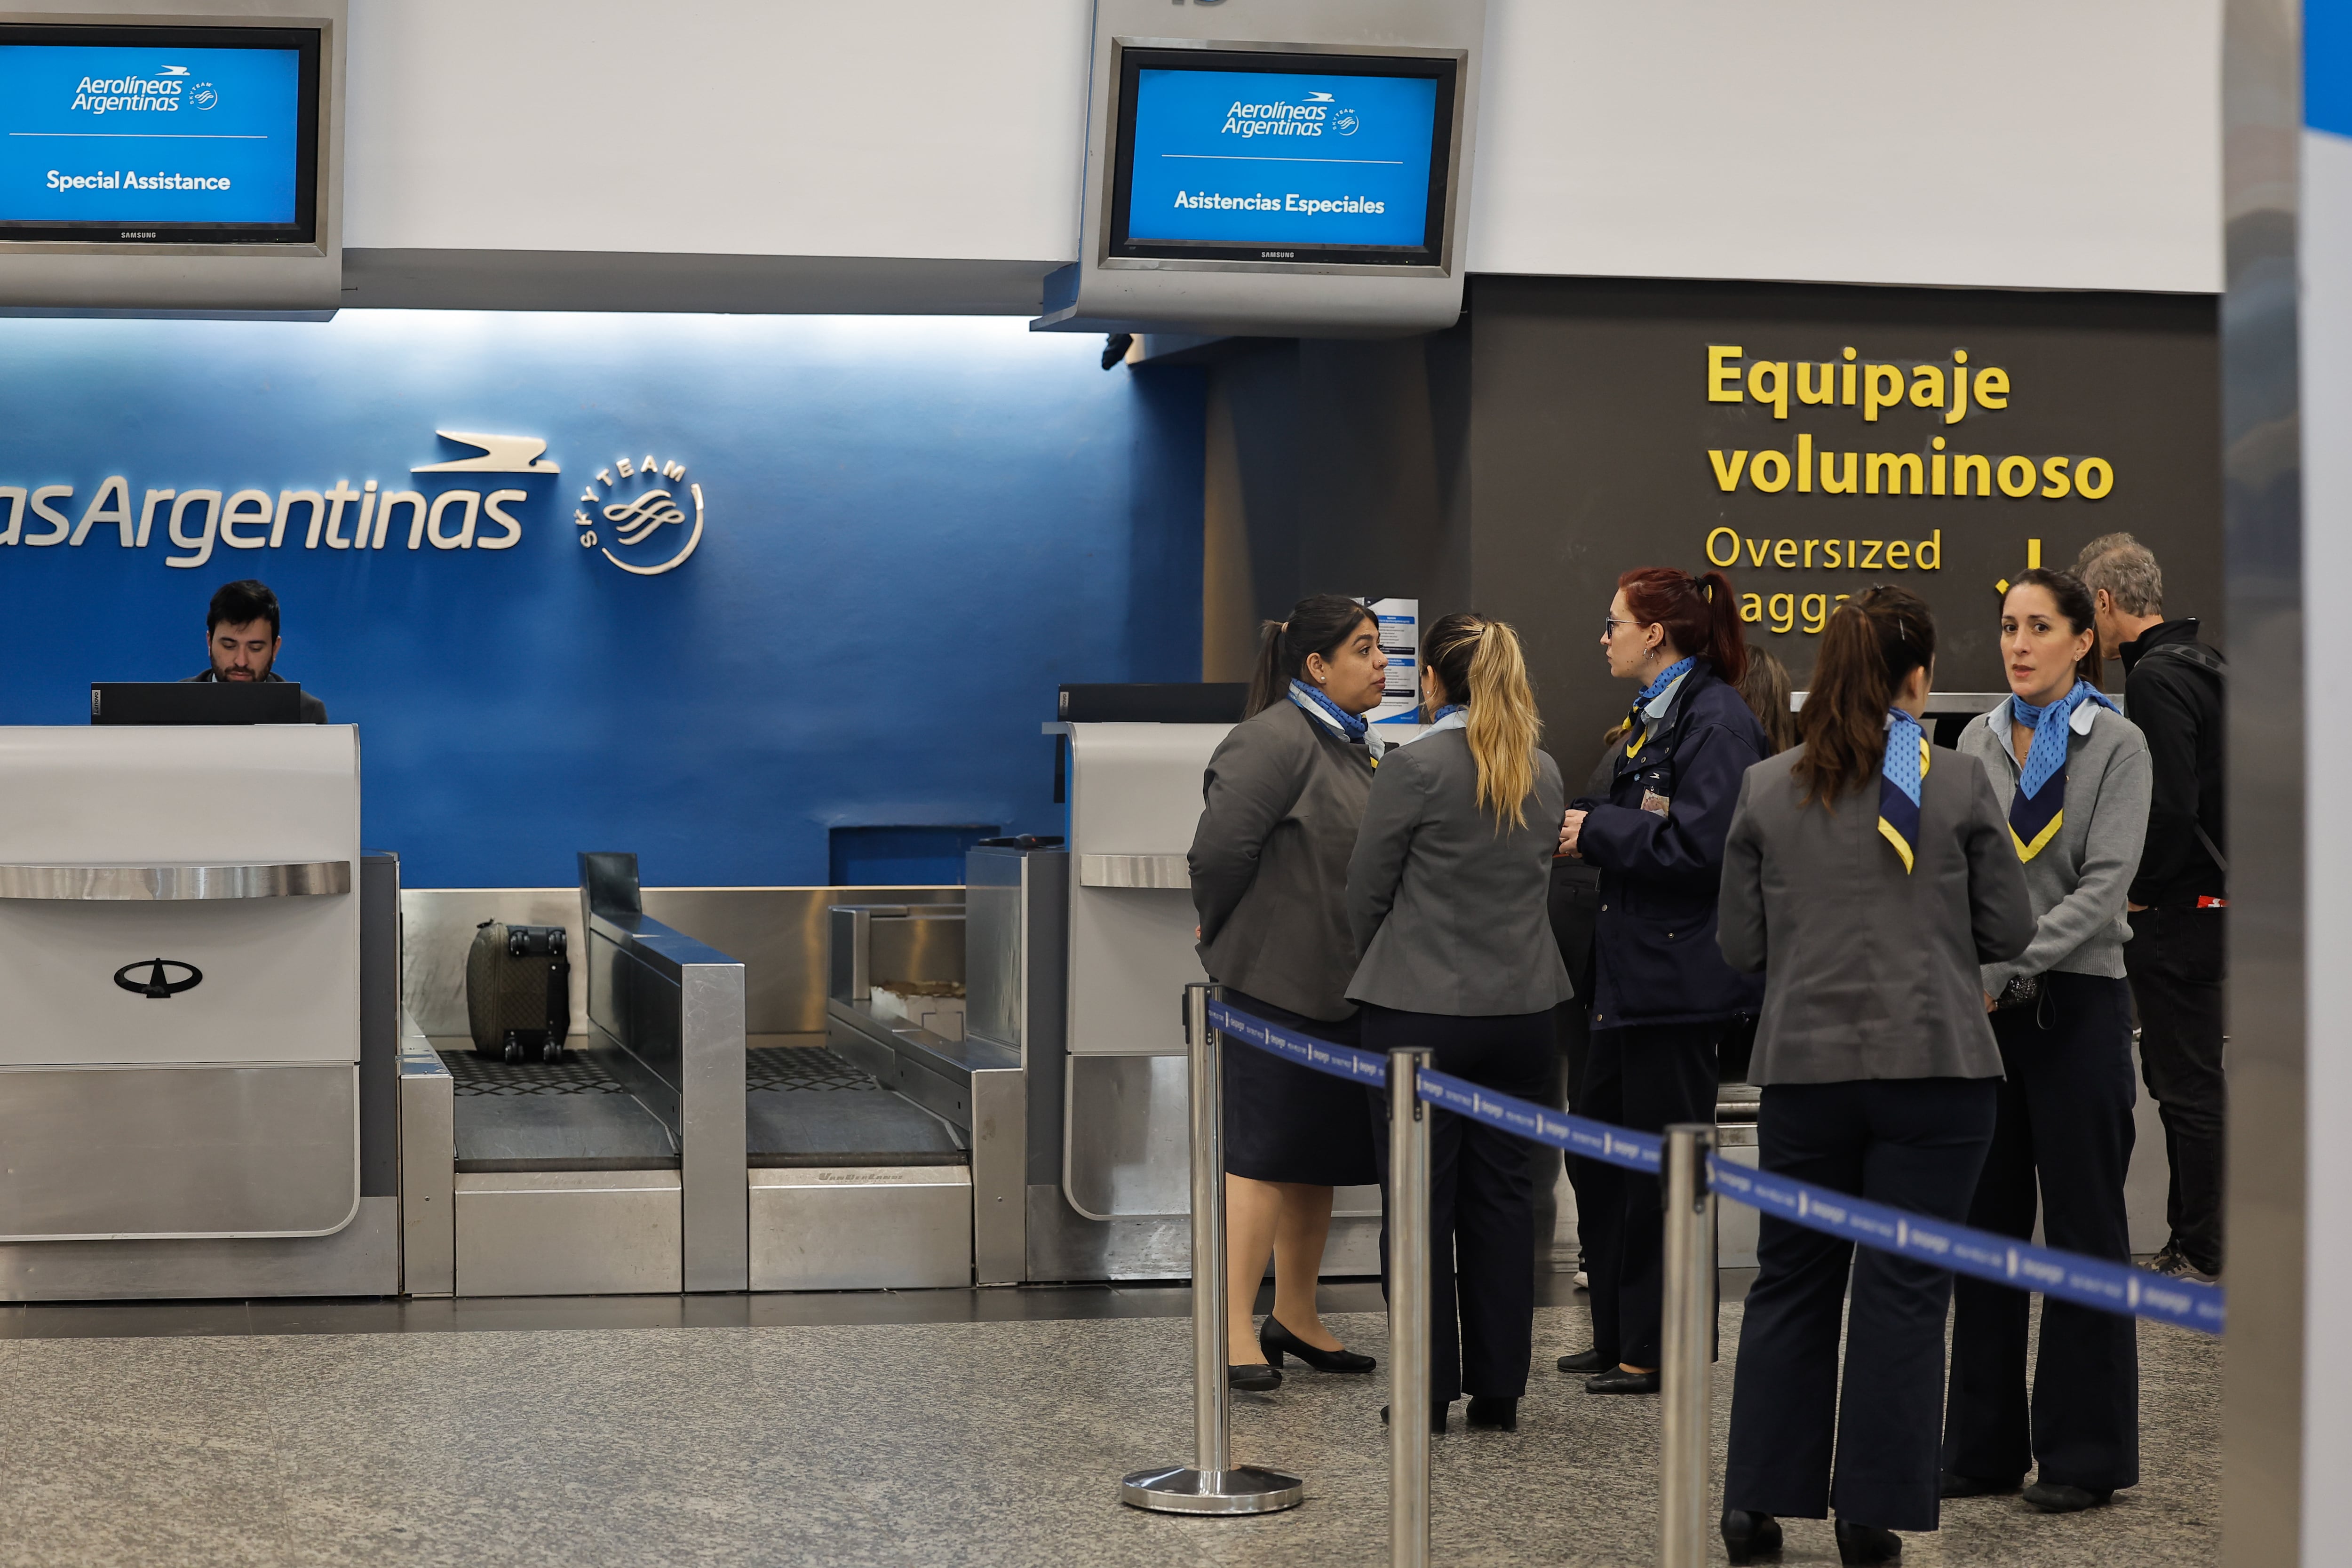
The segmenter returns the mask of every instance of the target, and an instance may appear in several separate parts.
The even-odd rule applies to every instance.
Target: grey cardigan
[[[1522,824],[1513,826],[1476,805],[1476,768],[1463,731],[1439,730],[1383,756],[1348,870],[1347,904],[1350,927],[1364,956],[1345,993],[1352,1000],[1399,1010],[1462,1016],[1523,1015],[1548,1010],[1574,994],[1548,918],[1548,893],[1565,798],[1559,770],[1550,755],[1536,752],[1537,774]]]
[[[1343,994],[1358,958],[1344,907],[1347,868],[1372,782],[1372,762],[1362,745],[1344,741],[1285,698],[1235,727],[1213,752],[1203,778],[1204,811],[1187,858],[1201,934],[1198,951],[1205,971],[1215,980],[1306,1017],[1342,1021],[1356,1010]]]
[[[2022,954],[2007,963],[1989,963],[1983,971],[1982,992],[1998,996],[2011,978],[2053,971],[2112,977],[2124,976],[2123,943],[2132,937],[2126,912],[2126,896],[2142,852],[2152,791],[2152,764],[2142,731],[2120,714],[2087,701],[2075,710],[2070,730],[2063,822],[2055,837],[2023,868],[2038,925],[2032,942]],[[1958,750],[1980,761],[1992,782],[2005,820],[2021,773],[2010,746],[2007,699],[1963,729]]]
[[[1759,763],[1747,771],[1727,837],[1718,910],[1718,944],[1734,969],[1765,973],[1766,987],[1749,1077],[1760,1085],[1935,1078],[1997,1079],[2004,1069],[1979,994],[1979,964],[2014,958],[2033,937],[2033,910],[2000,805],[1983,769],[1948,751],[1935,752],[1922,786],[1919,837],[1910,874],[1878,829],[1878,777],[1828,807],[1804,804],[1793,773],[1801,747]]]

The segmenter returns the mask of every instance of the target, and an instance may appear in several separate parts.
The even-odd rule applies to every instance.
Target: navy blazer
[[[1649,741],[1630,759],[1619,744],[1608,797],[1581,797],[1570,804],[1588,812],[1580,838],[1580,854],[1601,872],[1596,941],[1592,1027],[1710,1021],[1760,1011],[1762,978],[1733,971],[1717,947],[1717,908],[1726,843],[1746,772],[1767,753],[1762,729],[1741,695],[1702,659],[1684,680]],[[1640,802],[1652,790],[1669,798],[1668,815],[1642,810]]]

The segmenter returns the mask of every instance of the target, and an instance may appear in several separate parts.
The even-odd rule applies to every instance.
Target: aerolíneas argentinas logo
[[[561,520],[562,493],[549,481],[562,471],[539,437],[443,429],[436,436],[472,451],[466,456],[413,464],[407,485],[346,469],[331,486],[313,474],[280,474],[285,489],[233,488],[217,473],[141,475],[174,480],[170,486],[134,482],[129,470],[107,474],[87,493],[86,480],[44,483],[47,473],[1,474],[0,500],[0,549],[63,547],[69,552],[109,542],[141,552],[163,544],[163,565],[184,569],[204,568],[219,551],[497,552],[516,548],[527,531]],[[581,492],[572,518],[579,542],[629,574],[650,577],[673,571],[693,555],[703,535],[706,499],[682,462],[646,456],[601,468]]]

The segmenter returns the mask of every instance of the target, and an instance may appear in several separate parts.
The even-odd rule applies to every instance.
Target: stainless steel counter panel
[[[754,1290],[917,1289],[962,1287],[972,1279],[973,1247],[971,1174],[959,1166],[758,1170],[750,1173],[752,1252],[750,1288]]]
[[[357,1070],[355,1065],[268,1063],[149,1067],[21,1068],[0,1070],[0,1240],[325,1236],[349,1225],[359,1205]]]
[[[1092,888],[1190,889],[1188,858],[1182,854],[1118,854],[1089,853],[1079,856],[1079,886]]]
[[[457,1293],[465,1296],[677,1293],[683,1289],[681,1184],[678,1172],[642,1171],[610,1173],[530,1173],[460,1175],[455,1178]]]
[[[402,1290],[409,1296],[448,1297],[455,1289],[454,1130],[454,1080],[432,1044],[410,1026],[401,1043],[399,1080]]]
[[[828,887],[646,888],[642,895],[645,914],[744,963],[746,1029],[751,1035],[822,1035],[825,1029],[826,908],[838,903],[931,904],[961,902],[965,890],[957,887]],[[467,1033],[464,990],[465,963],[477,926],[484,920],[563,926],[572,941],[573,1028],[584,1032],[587,1016],[579,892],[576,887],[535,889],[403,889],[402,902],[405,921],[404,1001],[422,1032],[435,1037]]]
[[[591,914],[583,954],[588,973],[593,1037],[615,1047],[617,1062],[635,1070],[623,1079],[646,1108],[672,1126],[681,1148],[682,1289],[704,1292],[747,1289],[744,966],[730,956],[643,915]]]
[[[247,1298],[387,1296],[400,1292],[400,1209],[394,1197],[366,1197],[352,1222],[329,1236],[289,1238],[48,1241],[0,1245],[0,1301],[77,1301],[115,1300],[242,1300]]]
[[[352,875],[348,861],[261,864],[195,865],[0,865],[0,899],[153,901],[218,900],[349,893]]]

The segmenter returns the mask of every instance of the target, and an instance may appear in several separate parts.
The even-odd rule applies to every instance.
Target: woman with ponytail
[[[1558,848],[1601,868],[1591,1037],[1578,1106],[1583,1115],[1654,1132],[1672,1123],[1715,1121],[1719,1045],[1739,1018],[1757,1012],[1761,984],[1726,965],[1713,941],[1723,847],[1742,776],[1768,750],[1761,728],[1738,687],[1748,662],[1732,586],[1723,574],[1647,567],[1622,574],[1601,638],[1611,674],[1638,686],[1605,795],[1578,798],[1565,815]],[[1590,1279],[1594,1344],[1557,1363],[1597,1394],[1659,1392],[1663,1210],[1658,1180],[1590,1162],[1580,1189],[1580,1233]]]
[[[1383,700],[1386,665],[1372,613],[1356,599],[1323,594],[1300,600],[1284,622],[1267,622],[1245,719],[1215,749],[1204,775],[1204,806],[1188,858],[1202,965],[1233,1006],[1310,1037],[1347,1045],[1358,1044],[1357,1007],[1344,994],[1358,956],[1345,909],[1345,877],[1382,742],[1363,718]],[[1246,1359],[1228,1369],[1231,1386],[1262,1392],[1280,1386],[1286,1357],[1331,1373],[1370,1372],[1374,1359],[1346,1351],[1318,1315],[1317,1287],[1336,1186],[1369,1184],[1378,1179],[1361,1089],[1251,1048],[1225,1053],[1223,1080],[1230,1345]],[[1271,1254],[1277,1294],[1261,1331],[1255,1331],[1254,1306]],[[1247,1358],[1254,1339],[1263,1356]]]
[[[1347,875],[1349,925],[1363,955],[1346,993],[1362,1006],[1362,1045],[1372,1050],[1429,1046],[1437,1069],[1522,1099],[1548,1094],[1556,1050],[1553,1008],[1573,994],[1547,917],[1547,894],[1563,792],[1557,764],[1536,747],[1540,729],[1517,637],[1507,625],[1457,614],[1436,622],[1423,641],[1422,683],[1430,725],[1419,739],[1386,756],[1375,778]],[[1440,1110],[1432,1113],[1433,1422],[1444,1431],[1451,1401],[1467,1392],[1470,1426],[1513,1430],[1530,1362],[1535,1175],[1518,1139]],[[1374,1143],[1384,1165],[1386,1138]]]
[[[1767,977],[1749,1076],[1763,1089],[1758,1134],[1761,1168],[1906,1210],[1956,1221],[1966,1213],[1992,1137],[2002,1063],[1979,995],[1979,964],[2011,960],[2033,938],[2032,906],[1986,771],[1968,757],[1929,748],[1922,721],[1932,679],[1936,630],[1925,603],[1907,590],[1881,586],[1843,604],[1826,625],[1800,727],[1803,743],[1748,770],[1737,802],[1722,867],[1717,942],[1733,967]],[[1938,1521],[1938,1436],[1950,1273],[1903,1256],[1853,1246],[1764,1214],[1734,1383],[1722,1535],[1734,1564],[1780,1550],[1780,1516],[1824,1518],[1833,1507],[1842,1563],[1880,1563],[1901,1552],[1895,1530],[1935,1530]],[[1841,1319],[1847,1346],[1841,1396]]]
[[[2124,1188],[2135,1137],[2131,1004],[2122,952],[2131,934],[2126,906],[2147,835],[2154,774],[2145,735],[2098,688],[2100,658],[2092,594],[2073,575],[2037,568],[2019,574],[2005,592],[2000,642],[2011,694],[1962,731],[1958,748],[1988,771],[2038,919],[2032,942],[2020,955],[1985,966],[1979,994],[2005,1066],[1994,1139],[1967,1219],[1972,1226],[2023,1239],[2040,1225],[2050,1246],[2128,1264],[2132,1257]],[[1967,1279],[1956,1289],[1943,1489],[1946,1498],[2023,1493],[2026,1503],[2045,1512],[2065,1513],[2104,1504],[2139,1476],[2135,1320],[2056,1300],[2044,1302],[2028,1391],[2029,1310],[2024,1294]]]

